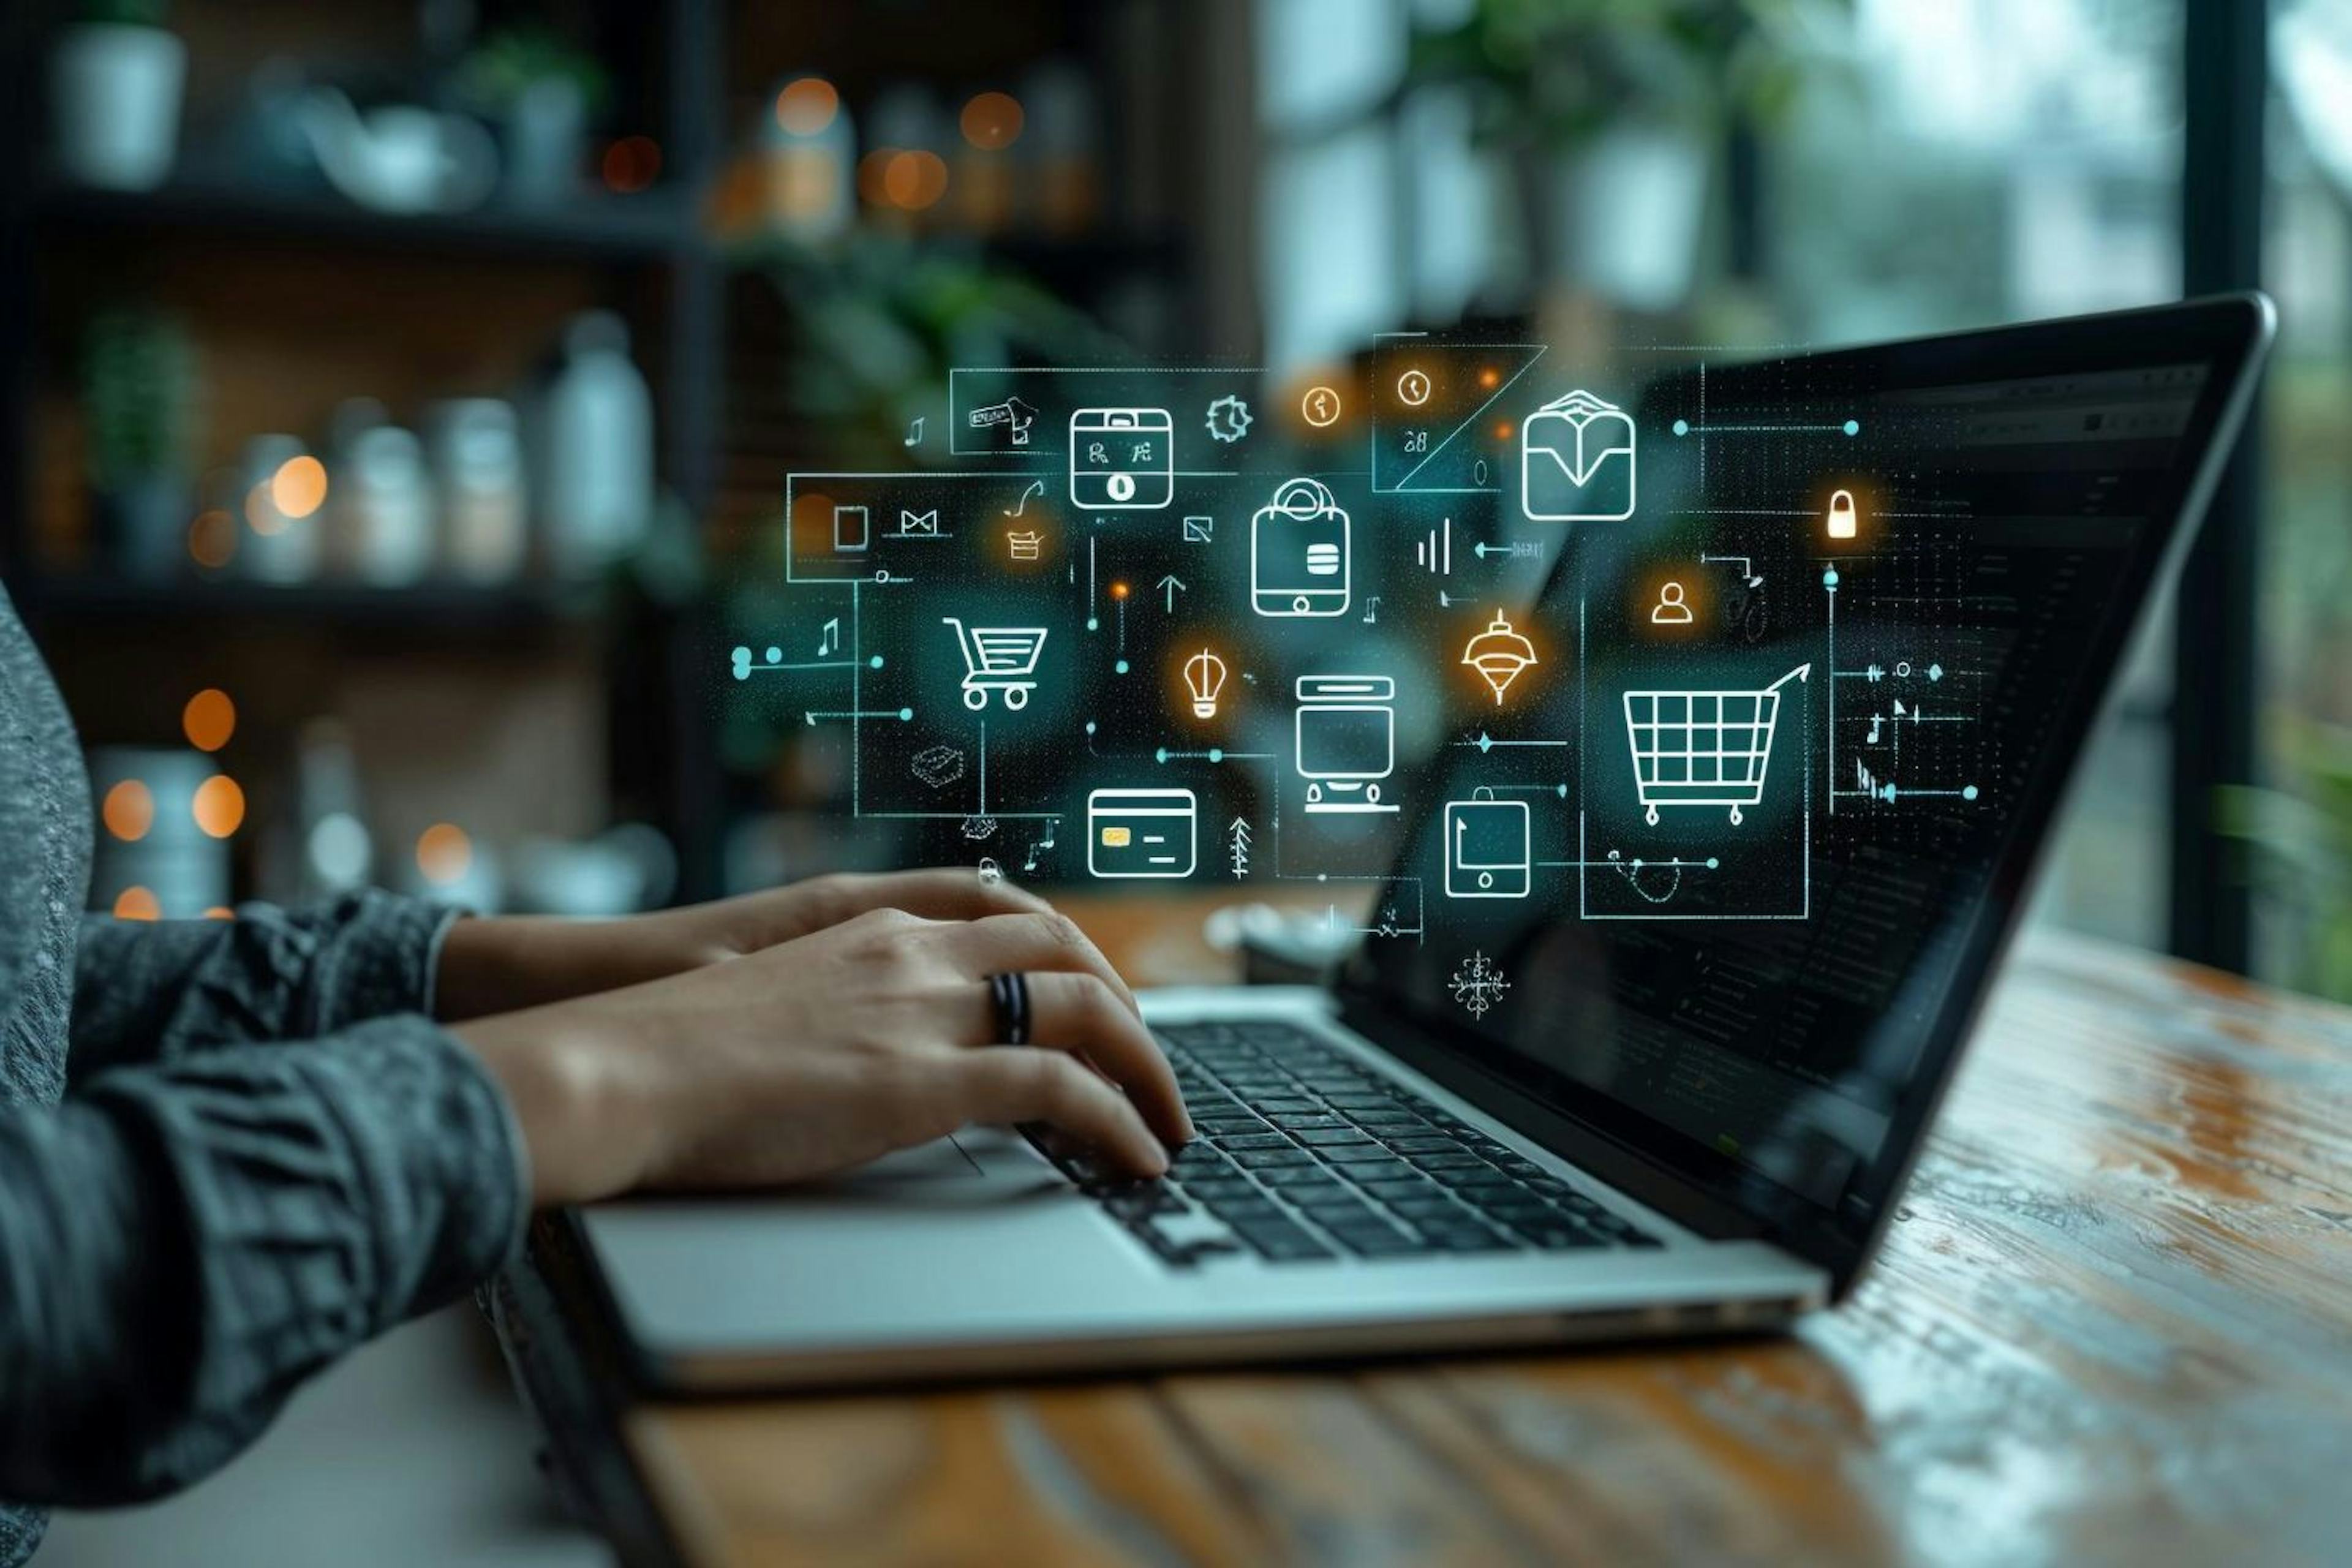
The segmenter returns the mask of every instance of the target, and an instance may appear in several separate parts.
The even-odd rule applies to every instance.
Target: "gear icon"
[[[1207,429],[1213,438],[1223,443],[1235,443],[1246,434],[1252,423],[1252,416],[1246,404],[1238,396],[1228,395],[1218,398],[1209,405],[1206,415]]]

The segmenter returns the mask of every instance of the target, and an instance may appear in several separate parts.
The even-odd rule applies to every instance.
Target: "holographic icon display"
[[[1467,798],[1446,802],[1443,819],[1445,858],[1444,891],[1454,899],[1525,899],[1532,889],[1531,815],[1528,802],[1497,800],[1492,788],[1480,786]]]
[[[1638,799],[1648,825],[1657,825],[1661,807],[1727,807],[1730,823],[1736,826],[1744,820],[1743,807],[1761,803],[1782,689],[1790,680],[1807,681],[1811,666],[1806,662],[1759,689],[1627,690],[1623,697],[1626,727],[1634,766]]]
[[[1541,662],[1529,640],[1514,627],[1506,616],[1498,610],[1490,624],[1466,644],[1459,663],[1476,668],[1492,691],[1499,708],[1507,691],[1525,671]]]
[[[1302,416],[1308,425],[1319,428],[1328,427],[1337,422],[1342,410],[1342,401],[1338,392],[1328,384],[1318,384],[1308,388],[1302,397],[1300,407]]]
[[[1203,647],[1185,662],[1183,673],[1194,716],[1203,720],[1214,717],[1218,710],[1218,700],[1227,679],[1227,668],[1223,659]]]
[[[1237,395],[1225,395],[1210,403],[1205,415],[1205,426],[1212,437],[1220,443],[1230,444],[1240,441],[1248,432],[1253,421],[1247,403]]]
[[[1630,519],[1634,511],[1636,437],[1633,421],[1621,408],[1580,389],[1551,401],[1528,416],[1521,427],[1522,509],[1528,520],[1543,521],[1611,521]]]
[[[1858,513],[1854,499],[1850,490],[1839,489],[1832,493],[1826,514],[1826,535],[1832,540],[1853,540],[1858,536]]]
[[[1192,875],[1196,859],[1198,799],[1191,789],[1107,788],[1093,790],[1087,797],[1088,872],[1097,879],[1181,879]]]
[[[1311,814],[1396,813],[1397,803],[1383,800],[1380,781],[1389,777],[1394,767],[1394,680],[1381,675],[1299,676],[1295,686],[1294,763],[1298,775],[1309,781],[1305,810]]]
[[[1475,1019],[1480,1019],[1499,1002],[1510,986],[1500,967],[1480,952],[1475,952],[1458,965],[1447,983],[1454,999]]]
[[[1666,626],[1691,625],[1694,619],[1693,614],[1687,604],[1684,586],[1680,582],[1669,580],[1661,586],[1658,603],[1651,610],[1649,618],[1653,625]]]

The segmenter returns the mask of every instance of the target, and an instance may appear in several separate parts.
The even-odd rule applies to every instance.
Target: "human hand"
[[[943,1136],[970,1122],[1045,1121],[1135,1174],[1157,1175],[1192,1131],[1171,1071],[1108,961],[1066,917],[1034,911],[943,921],[885,908],[736,959],[594,996],[463,1025],[456,1030],[505,1085],[530,1149],[537,1204],[578,1203],[642,1186],[665,1188],[783,1184],[824,1174]],[[997,1029],[986,977],[1013,971],[1030,981],[1034,1047],[990,1048]]]
[[[878,909],[895,908],[929,920],[975,920],[996,914],[1046,912],[1045,900],[1005,881],[984,881],[971,868],[940,868],[877,875],[830,874],[740,897],[623,919],[582,921],[557,918],[484,918],[457,921],[446,937],[436,975],[436,1011],[444,1021],[474,1018],[552,1003],[660,978],[790,942]]]

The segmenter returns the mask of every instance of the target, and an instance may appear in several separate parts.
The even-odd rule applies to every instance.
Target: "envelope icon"
[[[1580,389],[1547,404],[1526,418],[1521,430],[1523,510],[1528,520],[1548,521],[1620,521],[1632,517],[1635,502],[1635,430],[1632,418],[1613,405]]]

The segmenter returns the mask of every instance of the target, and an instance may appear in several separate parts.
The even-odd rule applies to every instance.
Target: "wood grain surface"
[[[629,1415],[628,1442],[657,1500],[696,1563],[1423,1563],[1738,1562],[2000,1563],[2352,1561],[2352,1015],[2126,952],[2050,939],[2030,940],[2010,971],[1876,1268],[1853,1300],[1778,1340],[1287,1373],[1262,1372],[889,1397],[640,1406]],[[1197,978],[1207,950],[1169,939],[1171,910],[1089,909],[1080,915],[1144,979]]]

